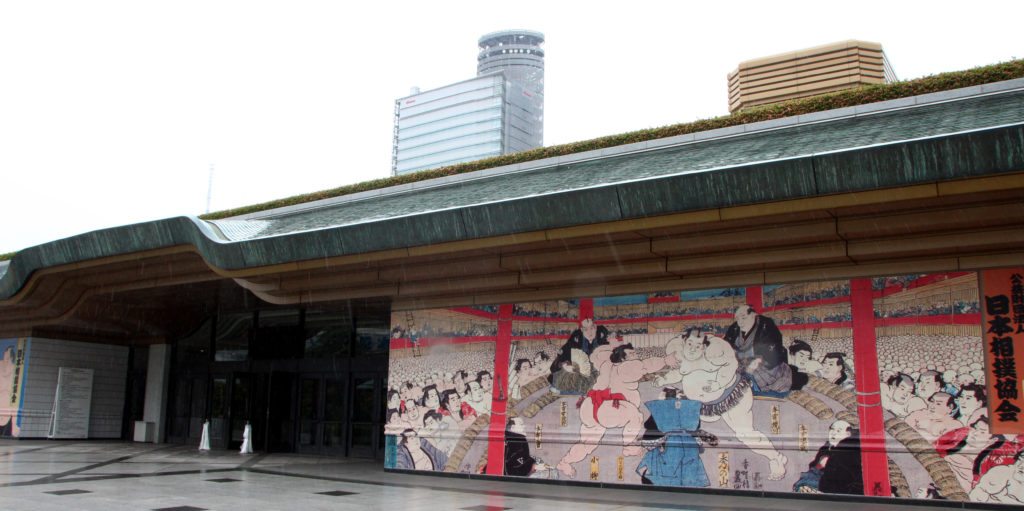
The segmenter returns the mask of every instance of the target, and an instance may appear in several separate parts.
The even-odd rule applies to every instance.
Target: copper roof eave
[[[1015,233],[1024,219],[1024,173],[732,207],[446,243],[233,270],[220,269],[200,258],[194,247],[180,246],[51,267],[36,273],[17,295],[0,303],[0,335],[19,335],[39,326],[69,324],[91,296],[231,278],[271,304],[297,304],[366,297],[391,297],[395,309],[570,297],[576,295],[622,294],[661,290],[793,281],[907,271],[942,271],[1024,263],[1024,239]]]

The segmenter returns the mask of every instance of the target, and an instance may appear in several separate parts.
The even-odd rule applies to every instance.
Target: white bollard
[[[204,422],[202,432],[200,444],[199,451],[210,451],[209,428],[209,422],[208,420]]]
[[[243,441],[240,450],[240,454],[252,454],[253,452],[251,439],[252,429],[250,423],[247,421],[243,431]]]

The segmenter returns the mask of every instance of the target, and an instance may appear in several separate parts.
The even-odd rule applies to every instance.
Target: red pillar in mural
[[[589,318],[594,319],[594,306],[592,298],[580,298],[579,301],[578,320],[581,321],[584,319]]]
[[[880,391],[879,368],[877,354],[872,285],[871,279],[852,279],[851,284],[851,311],[853,326],[853,343],[857,402],[861,436],[863,474],[865,494],[875,496],[891,496],[887,456],[885,448],[885,433]]]
[[[506,423],[506,410],[508,395],[508,374],[511,347],[513,304],[501,304],[499,308],[495,349],[495,359],[490,424],[489,429],[486,474],[491,475],[503,475],[504,469],[504,438]]]
[[[754,308],[755,312],[759,314],[763,313],[763,303],[762,286],[752,286],[745,289],[745,300],[747,304]]]

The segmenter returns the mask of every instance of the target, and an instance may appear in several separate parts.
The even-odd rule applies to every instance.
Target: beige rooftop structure
[[[896,77],[879,43],[851,40],[745,61],[728,75],[730,112],[735,112],[744,108],[812,96],[870,84],[877,84],[895,81]]]

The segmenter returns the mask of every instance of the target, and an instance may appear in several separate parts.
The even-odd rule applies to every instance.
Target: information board
[[[71,368],[61,367],[59,371],[57,387],[51,417],[48,437],[63,439],[83,439],[88,438],[93,380],[94,373],[92,369]]]

